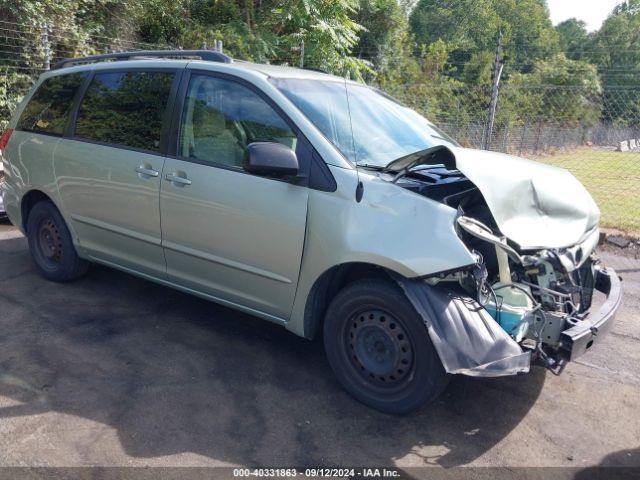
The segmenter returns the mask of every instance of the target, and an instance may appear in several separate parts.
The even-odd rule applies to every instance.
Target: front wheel
[[[73,244],[71,235],[58,209],[50,201],[42,201],[33,206],[27,220],[27,233],[29,248],[34,264],[41,275],[49,280],[57,282],[66,282],[77,278],[86,273],[89,265],[87,261],[80,259]]]
[[[350,284],[337,294],[329,306],[324,323],[324,343],[329,362],[342,386],[360,402],[386,413],[401,414],[407,413],[433,400],[444,390],[449,378],[442,365],[422,319],[397,285],[382,280],[362,280]]]

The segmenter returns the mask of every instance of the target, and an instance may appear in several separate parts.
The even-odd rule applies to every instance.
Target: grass
[[[601,211],[601,226],[622,230],[633,235],[640,235],[640,153],[636,153],[608,151],[592,148],[585,148],[553,156],[537,158],[538,161],[558,166],[566,169],[573,173],[583,184],[591,194],[597,203]]]

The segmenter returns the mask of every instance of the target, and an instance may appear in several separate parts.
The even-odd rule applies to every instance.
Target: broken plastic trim
[[[397,281],[424,322],[442,363],[447,373],[483,377],[493,377],[529,372],[532,352],[523,350],[498,324],[480,304],[471,298],[431,286],[421,281],[396,277]]]

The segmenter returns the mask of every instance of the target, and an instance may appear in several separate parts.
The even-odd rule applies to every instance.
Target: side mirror
[[[247,146],[247,154],[244,165],[244,169],[249,172],[258,175],[279,177],[290,176],[297,176],[299,169],[299,164],[295,152],[290,148],[282,144],[273,142],[253,142]]]

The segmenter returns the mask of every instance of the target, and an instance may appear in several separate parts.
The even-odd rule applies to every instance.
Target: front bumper
[[[596,270],[595,289],[608,296],[598,311],[590,314],[579,324],[565,330],[561,333],[559,354],[562,359],[569,361],[576,359],[587,351],[603,337],[612,326],[613,320],[622,300],[622,290],[621,281],[613,269],[608,268]]]

